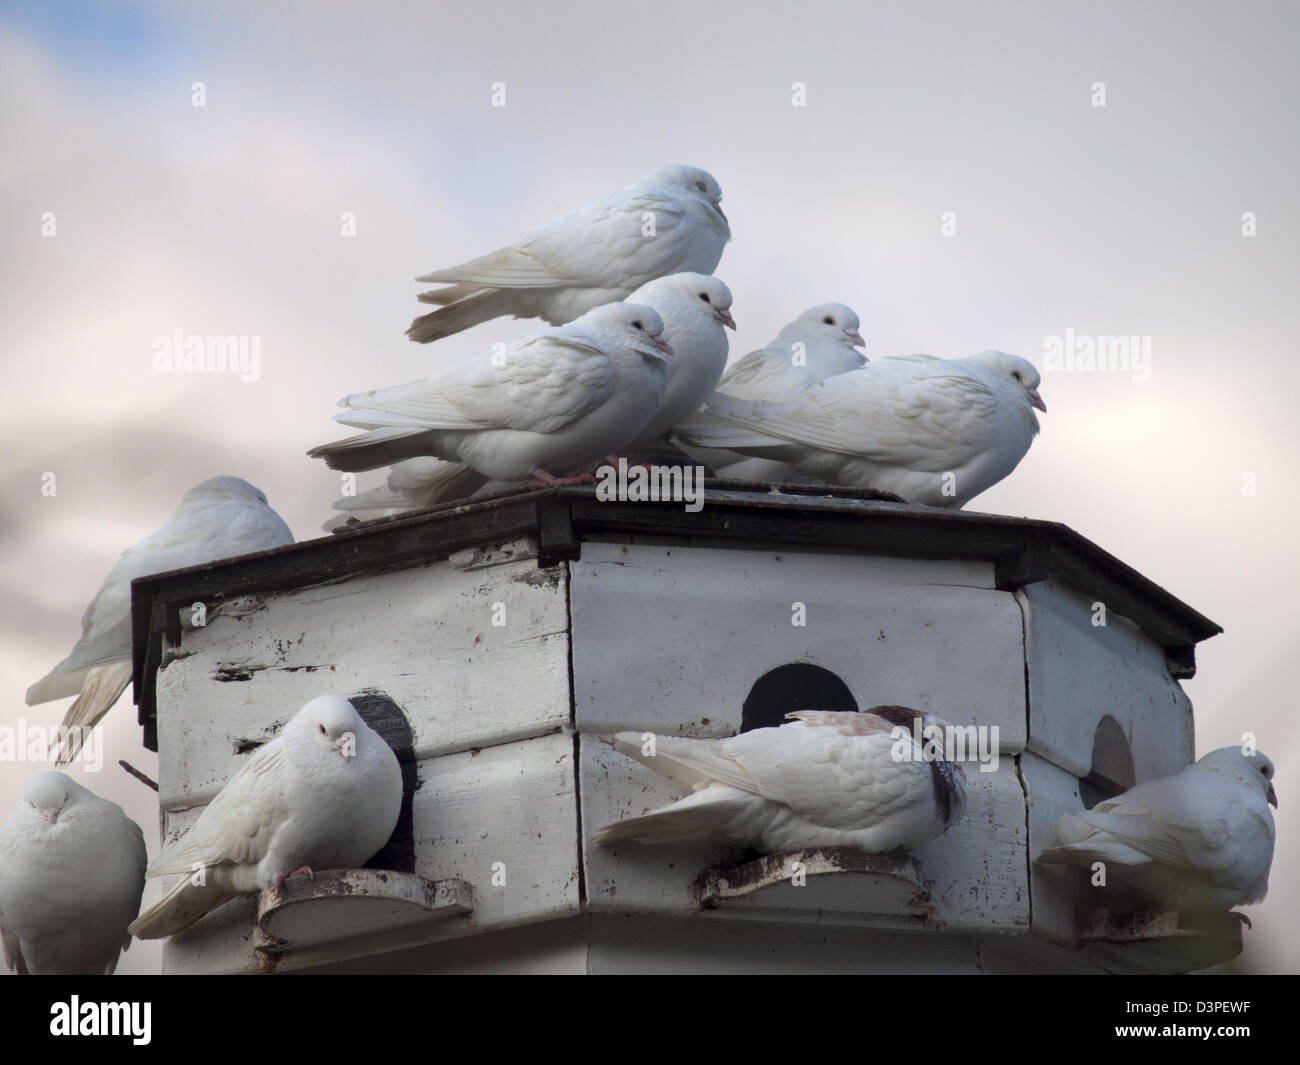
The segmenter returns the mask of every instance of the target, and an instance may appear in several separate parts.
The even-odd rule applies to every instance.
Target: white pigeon
[[[315,448],[307,454],[325,459],[330,468],[353,471],[373,469],[419,455],[433,456],[465,464],[486,480],[518,481],[528,478],[545,485],[575,480],[565,475],[583,470],[633,440],[647,424],[669,386],[671,347],[663,337],[664,323],[652,307],[609,302],[569,324],[535,331],[498,350],[449,366],[426,379],[345,397],[338,422],[372,431]]]
[[[712,274],[731,235],[728,221],[720,206],[722,193],[717,181],[705,170],[675,164],[659,170],[641,182],[589,202],[520,237],[513,245],[460,265],[422,275],[417,282],[450,282],[449,287],[421,294],[420,301],[444,305],[440,310],[414,319],[406,334],[414,341],[430,342],[507,313],[517,318],[539,317],[554,325],[564,324],[603,304],[623,300],[647,280],[681,271]]]
[[[747,354],[728,369],[716,389],[735,399],[787,403],[807,388],[827,378],[859,369],[869,361],[854,349],[865,345],[857,313],[845,304],[829,303],[809,308],[784,327],[768,346]],[[745,480],[787,483],[812,480],[783,463],[716,450],[702,450],[697,458],[711,466],[719,477]]]
[[[1037,390],[1040,374],[1029,362],[1014,355],[991,351],[961,359],[948,360],[919,355],[887,358],[813,384],[789,403],[738,400],[716,391],[703,410],[679,426],[678,433],[689,446],[717,447],[787,463],[799,472],[834,485],[869,488],[894,493],[906,501],[956,509],[1012,472],[1027,452],[1040,427],[1033,409],[1047,410]]]
[[[866,345],[860,333],[860,317],[845,304],[829,303],[807,309],[783,328],[770,344],[746,355],[726,370],[717,389],[734,398],[786,402],[818,381],[864,367],[868,360],[854,349]]]
[[[713,277],[697,273],[678,273],[651,281],[637,289],[630,298],[631,302],[652,306],[664,321],[666,336],[674,351],[668,388],[648,424],[632,444],[648,445],[667,433],[681,420],[695,411],[718,384],[727,361],[728,343],[724,326],[735,330],[736,324],[730,313],[732,294],[724,283]]]
[[[145,882],[146,849],[141,828],[114,803],[97,796],[63,773],[48,771],[31,778],[15,813],[0,829],[0,938],[7,967],[20,974],[111,975],[121,952],[129,947],[128,926],[138,912]]]
[[[150,536],[125,550],[104,580],[99,591],[82,616],[82,635],[69,656],[27,690],[26,703],[31,706],[72,695],[79,695],[64,716],[63,726],[93,727],[114,704],[131,679],[130,582],[135,578],[270,549],[295,542],[285,522],[269,507],[265,493],[238,477],[213,477],[185,493],[170,520]],[[60,760],[65,760],[77,747],[65,747]]]
[[[618,733],[613,738],[614,748],[694,791],[691,795],[656,811],[608,825],[593,836],[602,845],[630,841],[653,844],[699,836],[758,846],[765,854],[818,846],[847,846],[878,854],[895,849],[913,850],[938,837],[960,818],[965,808],[965,773],[957,763],[936,759],[927,761],[912,737],[916,718],[923,732],[929,726],[948,727],[940,718],[903,707],[879,706],[863,712],[801,711],[785,715],[790,721],[776,728],[758,728],[724,740],[658,736],[653,755],[642,754],[642,733]],[[908,737],[896,739],[891,731],[904,728]]]
[[[357,867],[377,853],[390,838],[400,814],[403,786],[399,761],[384,739],[367,725],[346,697],[325,694],[310,701],[286,724],[280,734],[252,753],[183,837],[168,845],[148,868],[148,877],[182,875],[177,885],[130,926],[131,933],[142,939],[156,939],[179,933],[237,895],[270,888],[279,891],[284,879],[301,872]]]
[[[629,301],[654,308],[664,322],[664,335],[673,350],[668,387],[647,428],[631,444],[649,444],[663,435],[681,418],[694,411],[717,384],[728,354],[725,327],[736,328],[729,310],[733,299],[725,283],[703,274],[685,273],[666,276],[641,286]],[[441,502],[519,485],[517,481],[490,481],[463,464],[419,456],[392,465],[385,485],[335,502],[333,507],[363,521],[427,509]],[[346,518],[326,521],[326,532],[345,526]]]
[[[1277,831],[1269,805],[1277,806],[1273,763],[1260,751],[1246,756],[1239,746],[1213,750],[1180,773],[1141,784],[1079,813],[1061,815],[1057,828],[1062,844],[1040,853],[1039,862],[1091,866],[1096,862],[1105,862],[1108,887],[1097,892],[1114,910],[1128,904],[1176,910],[1225,910],[1265,898]]]

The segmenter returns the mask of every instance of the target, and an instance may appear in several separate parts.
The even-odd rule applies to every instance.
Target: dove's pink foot
[[[545,488],[570,485],[590,484],[595,482],[594,474],[586,473],[573,477],[555,477],[540,467],[536,467],[530,473],[529,487],[534,488],[547,487]]]

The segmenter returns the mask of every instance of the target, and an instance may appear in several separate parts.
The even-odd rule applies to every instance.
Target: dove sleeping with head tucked
[[[499,350],[452,365],[427,379],[346,397],[340,404],[348,408],[336,420],[371,432],[315,448],[308,455],[325,459],[330,468],[351,471],[374,469],[417,456],[435,456],[468,466],[485,481],[533,479],[542,484],[561,483],[630,441],[645,428],[667,389],[673,350],[663,336],[664,324],[652,307],[611,302],[566,325],[536,331]]]
[[[511,245],[483,257],[416,278],[422,282],[447,282],[448,287],[420,294],[420,301],[442,305],[441,309],[415,319],[406,333],[413,341],[430,342],[507,313],[517,318],[539,317],[554,325],[564,324],[605,303],[623,300],[641,285],[658,277],[679,272],[712,273],[731,234],[728,222],[720,206],[722,191],[712,175],[695,167],[675,165],[661,169],[639,183],[584,204],[523,235]]]
[[[1277,805],[1271,761],[1259,751],[1247,756],[1239,746],[1214,750],[1178,774],[1142,783],[1087,810],[1061,816],[1057,827],[1062,843],[1041,853],[1038,862],[1090,866],[1097,862],[1105,863],[1108,885],[1099,894],[1112,910],[1133,906],[1183,910],[1225,910],[1265,898],[1276,832],[1269,805]]]
[[[962,359],[948,360],[919,355],[887,358],[816,383],[785,404],[739,400],[718,391],[709,398],[705,409],[679,426],[678,433],[688,446],[717,447],[787,463],[801,473],[833,485],[869,488],[894,493],[906,501],[958,509],[1009,474],[1023,458],[1040,427],[1033,409],[1047,410],[1038,392],[1039,373],[1026,359],[991,351]]]
[[[43,772],[29,781],[17,810],[0,829],[0,940],[7,965],[20,974],[112,974],[121,952],[129,946],[128,926],[138,912],[145,882],[146,850],[141,828],[116,804],[100,798],[61,772]]]
[[[617,733],[611,740],[615,749],[694,791],[690,795],[658,810],[609,825],[595,834],[595,841],[606,845],[627,841],[649,844],[699,837],[756,845],[767,854],[816,846],[846,846],[876,854],[895,849],[913,850],[938,837],[961,817],[965,804],[965,774],[958,764],[938,759],[927,761],[913,739],[899,740],[891,732],[900,725],[912,737],[915,719],[921,718],[922,728],[947,725],[940,718],[903,707],[877,706],[863,712],[801,711],[786,715],[789,721],[777,728],[758,728],[723,740],[656,736],[653,754],[643,753],[641,733]],[[898,743],[904,743],[915,758],[895,759]]]
[[[136,578],[294,543],[292,534],[259,489],[238,477],[215,477],[186,492],[168,523],[145,539],[126,549],[109,573],[82,618],[82,635],[69,656],[27,690],[26,702],[29,706],[76,694],[77,698],[65,715],[63,726],[94,726],[113,705],[131,679],[130,582]],[[66,748],[62,761],[76,748]]]
[[[252,753],[184,835],[166,847],[148,868],[149,877],[175,875],[183,877],[161,900],[131,924],[130,932],[140,938],[155,939],[177,934],[237,895],[272,888],[278,891],[284,879],[299,872],[360,866],[384,846],[396,826],[402,803],[402,775],[397,757],[381,736],[369,727],[346,698],[327,694],[309,701],[284,727],[280,734]]]

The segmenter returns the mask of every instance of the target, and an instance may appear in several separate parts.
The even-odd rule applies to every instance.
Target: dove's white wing
[[[1264,802],[1242,802],[1242,787],[1220,780],[1212,774],[1190,768],[1176,776],[1146,783],[1073,817],[1171,869],[1208,874],[1213,883],[1243,885],[1257,879],[1260,863],[1250,861],[1249,855],[1271,855],[1275,829]]]
[[[405,427],[427,430],[476,430],[504,428],[551,434],[599,406],[609,397],[615,378],[614,367],[597,342],[579,330],[562,329],[524,338],[506,350],[496,361],[486,357],[453,366],[429,379],[347,397],[342,403],[350,409],[335,419],[360,428]]]
[[[567,286],[589,286],[599,288],[635,287],[644,280],[675,271],[681,255],[685,213],[683,205],[667,190],[639,188],[612,193],[567,212],[521,237],[512,245],[463,264],[417,277],[422,282],[459,282],[456,298],[465,298],[475,287],[508,288],[549,288]],[[645,232],[647,214],[654,218],[653,240]]]
[[[266,855],[274,834],[293,814],[286,801],[285,780],[293,770],[287,746],[277,739],[269,742],[251,754],[246,762],[205,809],[189,832],[165,849],[148,868],[150,877],[194,872],[197,864],[207,867],[222,864],[256,866]]]
[[[939,472],[972,460],[987,446],[989,429],[997,413],[997,397],[980,379],[940,359],[883,359],[857,371],[829,378],[807,389],[794,402],[786,404],[746,403],[716,393],[708,400],[707,411],[767,439],[776,447],[783,443],[864,458],[914,469]],[[719,446],[742,446],[726,440],[726,432],[699,434],[701,443]]]

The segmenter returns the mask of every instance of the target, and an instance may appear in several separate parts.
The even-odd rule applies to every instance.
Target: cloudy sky
[[[1123,373],[1046,373],[1043,432],[1018,470],[970,509],[1064,521],[1223,625],[1226,633],[1202,645],[1188,691],[1196,706],[1198,755],[1253,731],[1278,765],[1279,839],[1269,900],[1254,909],[1246,963],[1259,970],[1300,971],[1300,936],[1292,919],[1300,870],[1300,751],[1291,681],[1297,648],[1297,331],[1298,13],[1289,3],[724,4],[663,1],[618,13],[610,4],[236,3],[210,5],[38,2],[0,5],[0,351],[10,395],[0,432],[6,507],[0,513],[0,678],[11,716],[53,725],[64,704],[24,709],[22,692],[75,642],[81,613],[120,551],[164,522],[182,491],[215,474],[239,474],[261,487],[301,540],[317,535],[340,479],[302,452],[337,435],[329,416],[341,394],[418,377],[533,325],[494,322],[426,348],[405,341],[419,274],[489,251],[553,214],[675,161],[706,167],[721,181],[734,235],[717,272],[734,290],[740,352],[762,345],[805,306],[837,299],[859,310],[869,354],[1018,352],[1042,367],[1046,343],[1065,334],[1149,337],[1150,380]],[[183,332],[260,337],[260,379],[154,371],[153,339]],[[120,756],[153,773],[127,698],[108,717],[109,766],[84,782],[127,806],[154,846],[154,796],[110,763]],[[31,766],[0,766],[0,811],[12,810]],[[156,971],[157,949],[137,943],[119,971]],[[491,106],[495,82],[505,84],[506,107]],[[356,216],[356,236],[341,234],[344,212]]]

